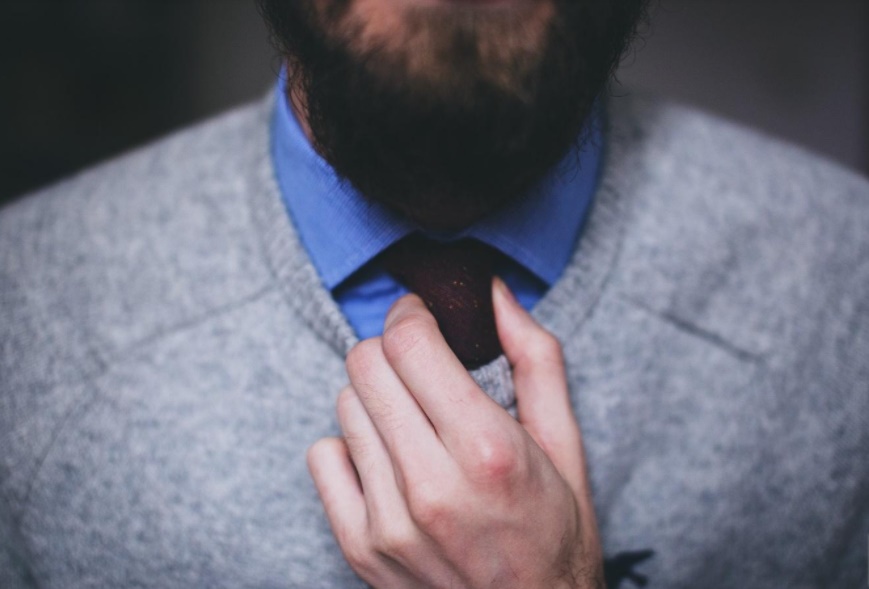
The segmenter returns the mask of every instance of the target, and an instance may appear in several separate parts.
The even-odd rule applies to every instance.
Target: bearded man
[[[643,0],[262,0],[260,4],[285,64],[274,95],[44,190],[0,212],[0,587],[487,587],[849,587],[865,580],[865,535],[869,525],[869,298],[869,182],[810,154],[702,114],[653,100],[610,97],[607,82],[647,12]]]

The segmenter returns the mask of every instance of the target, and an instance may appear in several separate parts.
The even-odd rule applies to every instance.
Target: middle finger
[[[404,503],[398,488],[391,460],[385,446],[358,396],[352,387],[347,387],[340,393],[337,406],[339,422],[353,463],[358,474],[370,521],[388,514],[392,510]]]

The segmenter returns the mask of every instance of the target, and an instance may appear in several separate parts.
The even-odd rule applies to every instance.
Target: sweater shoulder
[[[252,157],[261,151],[259,143],[265,138],[269,104],[254,103],[228,112],[211,119],[177,131],[150,143],[136,148],[20,198],[0,210],[0,221],[4,230],[0,237],[17,242],[28,235],[38,235],[43,238],[53,237],[60,242],[69,239],[74,230],[100,231],[129,219],[137,221],[140,226],[149,221],[149,214],[155,211],[173,211],[184,202],[182,198],[208,195],[248,171]],[[57,229],[50,224],[56,218],[61,218],[67,230]]]
[[[268,104],[256,104],[235,110],[136,150],[25,197],[0,211],[0,253],[4,303],[16,306],[15,301],[27,301],[28,314],[53,323],[68,317],[75,324],[92,328],[88,336],[96,347],[106,351],[116,350],[148,335],[158,326],[147,321],[172,321],[198,308],[205,310],[242,294],[233,290],[238,283],[263,282],[262,269],[257,266],[258,248],[249,226],[250,206],[247,197],[252,190],[269,189],[271,166],[268,156]],[[13,312],[4,304],[3,315]]]
[[[0,453],[8,457],[38,455],[41,435],[48,435],[66,412],[92,394],[90,381],[132,349],[263,290],[272,278],[262,259],[257,234],[250,228],[250,193],[257,190],[273,190],[268,152],[269,101],[232,111],[116,158],[23,198],[0,210],[0,433]],[[0,478],[13,482],[14,464],[0,461]]]
[[[865,308],[869,285],[869,180],[806,150],[726,120],[687,107],[645,98],[625,100],[614,108],[613,140],[630,144],[637,189],[632,194],[620,285],[623,295],[656,312],[684,320],[764,358],[793,362],[825,345],[833,362],[834,347],[844,345],[843,336],[869,356],[869,309]]]

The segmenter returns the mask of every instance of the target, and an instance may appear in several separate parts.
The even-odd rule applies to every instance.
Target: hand
[[[500,588],[603,587],[602,559],[578,426],[571,411],[559,343],[523,310],[500,280],[495,280],[494,300],[498,333],[513,370],[517,398],[518,422],[482,392],[443,340],[432,315],[419,298],[409,294],[394,305],[387,317],[383,337],[362,341],[348,355],[347,368],[351,383],[338,399],[338,416],[345,438],[323,438],[310,448],[307,461],[335,536],[350,566],[366,581],[379,589],[430,587]]]

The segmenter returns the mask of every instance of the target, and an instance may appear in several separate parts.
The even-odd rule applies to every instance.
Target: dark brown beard
[[[325,5],[309,0],[261,0],[262,8],[290,65],[290,86],[303,94],[315,147],[342,177],[368,198],[386,204],[429,228],[459,228],[529,192],[580,138],[581,128],[645,12],[645,0],[542,0],[523,9],[500,11],[437,7],[404,12],[401,30],[375,44],[364,19],[353,14],[353,0],[335,0]]]

